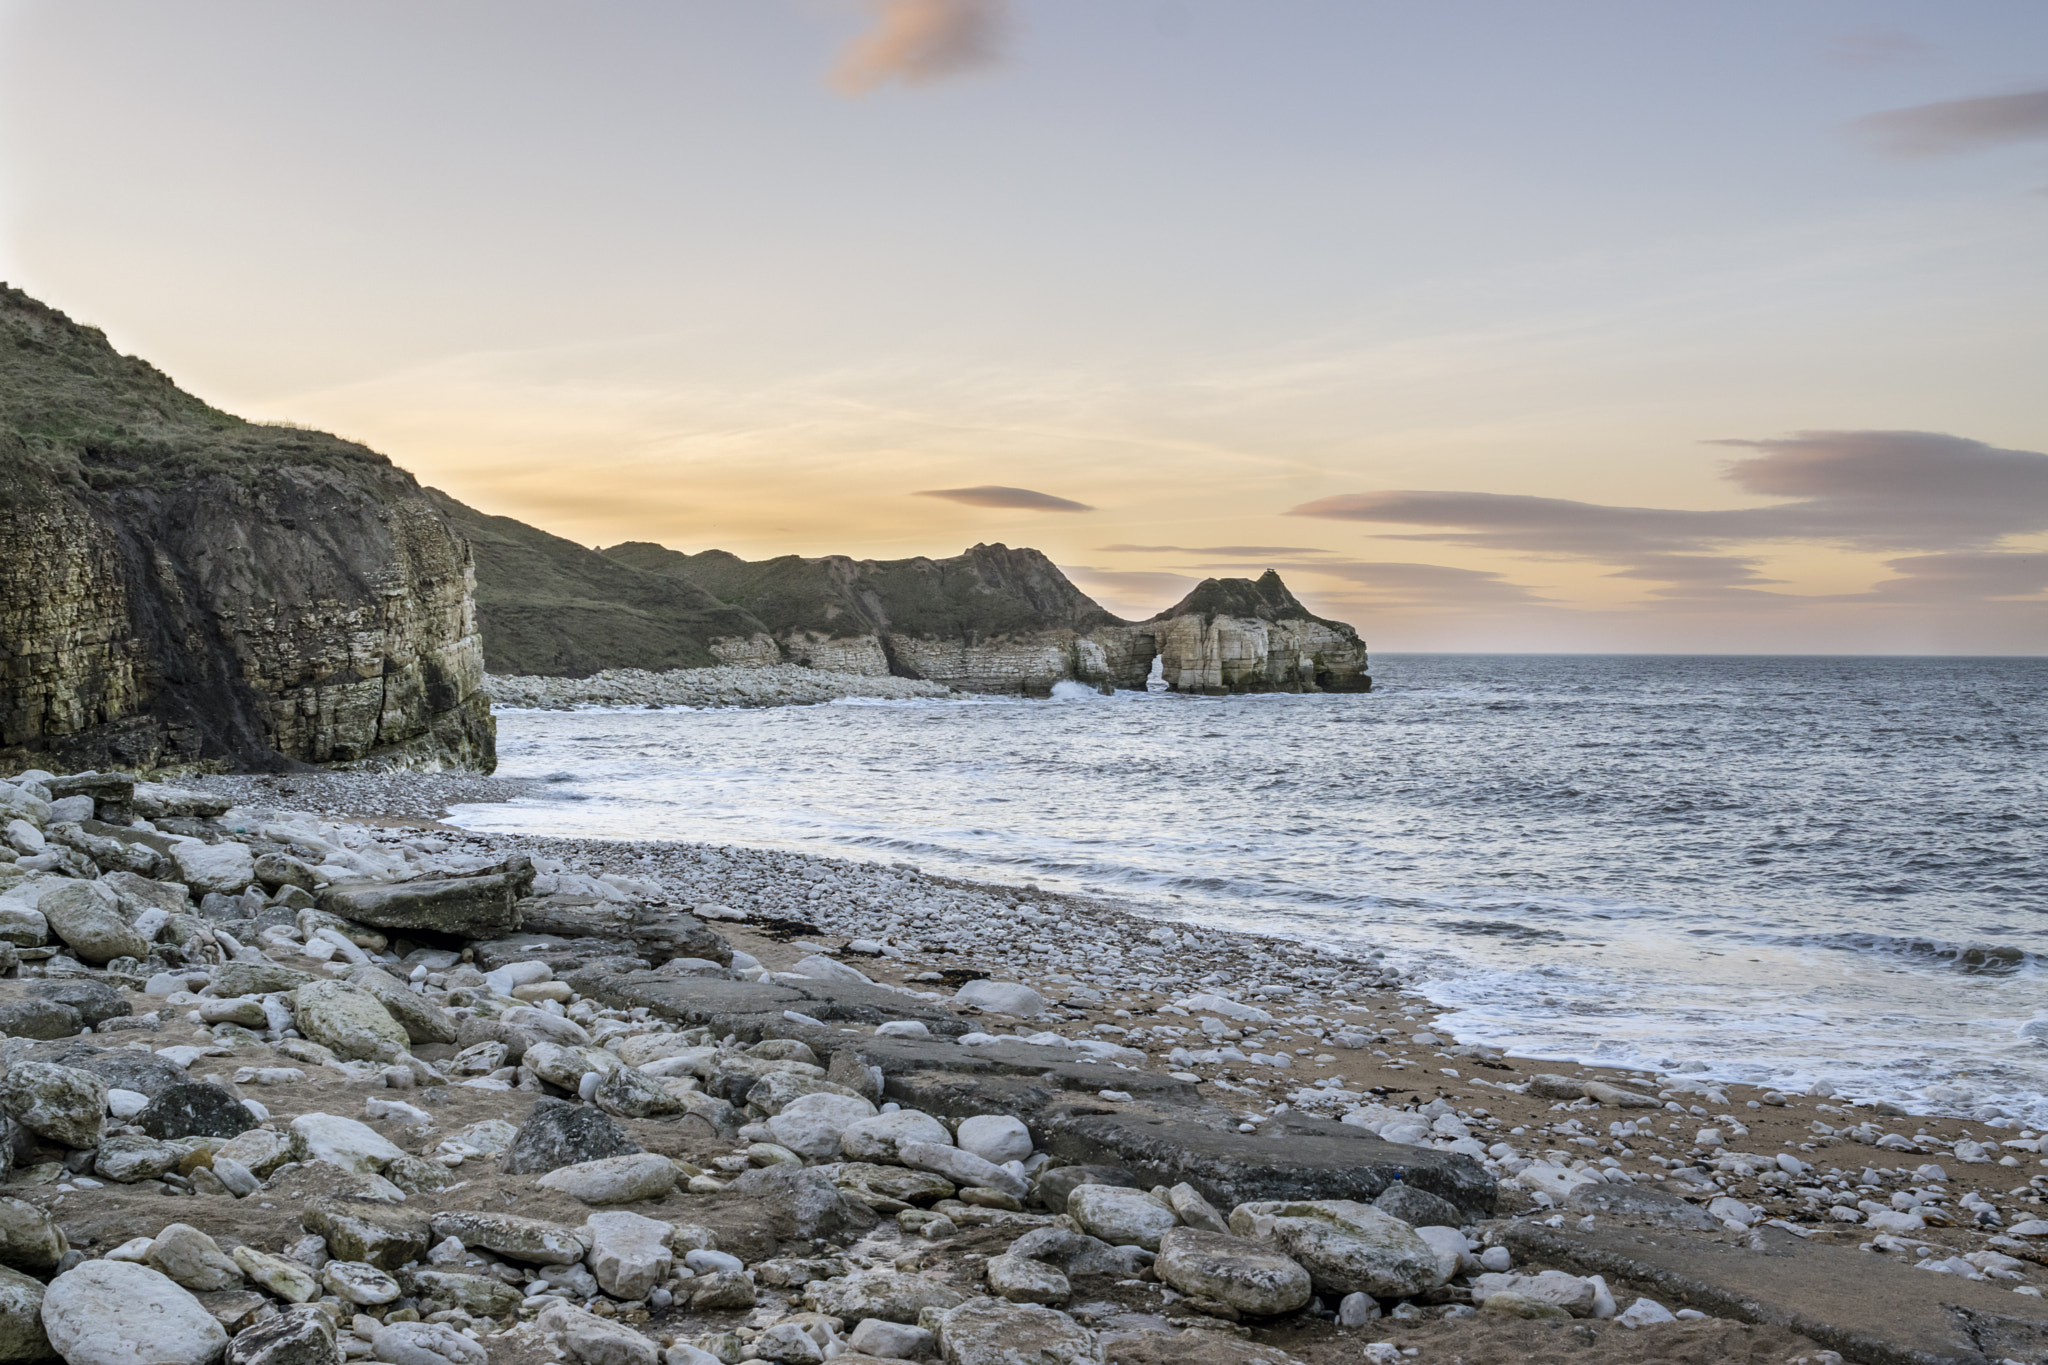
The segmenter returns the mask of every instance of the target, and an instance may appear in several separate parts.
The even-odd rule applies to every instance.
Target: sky
[[[339,431],[470,504],[597,546],[632,540],[745,554],[950,555],[977,541],[1040,547],[1110,610],[1142,618],[1207,578],[1277,569],[1305,601],[1389,650],[2048,654],[2048,8],[2035,0],[1449,0],[585,0],[0,0],[0,277],[89,324],[227,411]]]

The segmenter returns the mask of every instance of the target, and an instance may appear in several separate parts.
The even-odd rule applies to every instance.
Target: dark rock
[[[299,859],[280,852],[271,852],[259,856],[254,863],[254,872],[257,879],[268,891],[275,892],[283,886],[292,886],[311,891],[316,888],[317,882],[311,866]]]
[[[479,969],[488,972],[517,961],[537,961],[547,964],[556,977],[564,977],[581,967],[594,962],[607,962],[613,971],[626,972],[646,969],[652,965],[644,959],[634,959],[628,946],[612,939],[592,938],[566,938],[550,934],[524,933],[510,937],[472,945],[474,962]]]
[[[345,979],[370,993],[404,1029],[413,1045],[456,1042],[458,1035],[457,1023],[447,1012],[410,989],[409,985],[378,967],[365,964],[352,969]]]
[[[73,1037],[83,1026],[83,1021],[75,1009],[61,1002],[19,993],[15,982],[9,981],[5,987],[6,994],[0,994],[0,1032],[12,1037],[53,1040]]]
[[[338,1260],[366,1262],[392,1272],[411,1262],[424,1259],[433,1233],[428,1214],[403,1206],[368,1200],[317,1195],[307,1202],[301,1214],[301,1227],[326,1239],[330,1256]]]
[[[340,1365],[344,1357],[339,1347],[333,1318],[313,1304],[290,1305],[274,1316],[241,1330],[226,1347],[223,1365]]]
[[[1708,1231],[1719,1231],[1723,1224],[1707,1211],[1663,1190],[1647,1186],[1589,1183],[1574,1188],[1562,1201],[1567,1208],[1586,1213],[1601,1214],[1625,1222]]]
[[[727,1185],[725,1195],[742,1197],[760,1210],[782,1240],[830,1237],[838,1233],[863,1231],[875,1225],[875,1215],[864,1204],[844,1198],[831,1178],[821,1170],[784,1164],[744,1172]]]
[[[96,1027],[107,1019],[132,1014],[132,1007],[119,991],[104,982],[80,978],[29,981],[27,991],[34,996],[68,1005],[76,1011],[84,1024]]]
[[[1399,1179],[1444,1199],[1460,1212],[1460,1225],[1491,1216],[1497,1194],[1496,1182],[1469,1156],[1386,1142],[1356,1127],[1289,1114],[1276,1117],[1251,1135],[1238,1132],[1228,1112],[1196,1108],[1181,1112],[1071,1102],[1048,1110],[1032,1125],[1043,1149],[1065,1160],[1123,1165],[1136,1174],[1142,1187],[1188,1183],[1219,1209],[1250,1201],[1343,1199],[1370,1203]]]
[[[1138,1178],[1130,1171],[1116,1166],[1082,1164],[1050,1168],[1042,1172],[1033,1183],[1031,1194],[1035,1202],[1055,1213],[1065,1213],[1068,1197],[1074,1189],[1087,1184],[1102,1184],[1126,1188],[1138,1188]]]
[[[653,1014],[684,1024],[710,1027],[716,1034],[733,1033],[749,1044],[770,1036],[800,1036],[808,1043],[817,1030],[806,1031],[784,1018],[787,1010],[831,1024],[874,1024],[902,1019],[920,1020],[935,1034],[952,1038],[968,1031],[968,1025],[950,1012],[899,992],[879,986],[817,980],[794,982],[750,982],[688,977],[661,977],[652,972],[615,972],[602,963],[592,963],[566,978],[574,990],[618,1008],[648,1007]]]
[[[35,1048],[32,1059],[77,1068],[100,1076],[108,1086],[137,1092],[153,1099],[168,1088],[190,1083],[186,1073],[174,1064],[141,1049],[97,1047],[79,1038]]]
[[[54,800],[76,795],[90,796],[94,800],[96,816],[107,823],[125,826],[133,820],[132,804],[136,779],[132,774],[116,772],[86,772],[52,778],[45,784]]]
[[[535,876],[530,860],[522,855],[508,859],[496,872],[471,877],[422,879],[410,882],[333,888],[319,896],[320,909],[361,924],[471,938],[500,938],[521,928],[517,905]]]
[[[1404,1179],[1391,1186],[1374,1201],[1374,1207],[1415,1227],[1443,1226],[1460,1227],[1464,1221],[1458,1208],[1450,1202],[1407,1183]]]
[[[161,1087],[146,1107],[130,1121],[152,1138],[167,1139],[200,1136],[234,1137],[259,1125],[255,1116],[242,1102],[219,1087],[206,1083],[185,1080]]]
[[[1743,1240],[1666,1228],[1647,1230],[1597,1226],[1589,1231],[1516,1221],[1505,1226],[1503,1238],[1518,1260],[1527,1259],[1638,1286],[1665,1302],[1678,1302],[1715,1316],[1786,1327],[1854,1361],[1883,1365],[1982,1365],[2006,1359],[2039,1360],[2048,1349],[2048,1301],[2014,1294],[2001,1282],[1975,1283],[1956,1276],[1931,1276],[1908,1263],[1846,1246],[1809,1242],[1773,1228],[1756,1229]]]
[[[545,1097],[537,1100],[504,1159],[502,1169],[513,1174],[539,1174],[577,1163],[643,1151],[614,1119],[594,1108]]]
[[[46,1275],[54,1271],[71,1249],[64,1233],[47,1212],[25,1201],[10,1197],[0,1197],[0,1265],[29,1273]]]
[[[733,951],[727,943],[695,916],[679,911],[647,908],[628,903],[567,894],[531,897],[519,902],[520,921],[524,931],[567,940],[595,940],[611,944],[611,956],[620,955],[621,947],[657,966],[678,957],[698,957],[729,967]]]

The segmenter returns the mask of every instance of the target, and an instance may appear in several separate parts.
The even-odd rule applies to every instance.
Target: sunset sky
[[[979,540],[1041,547],[1112,611],[1149,616],[1204,576],[1278,569],[1314,608],[1355,623],[1377,649],[2048,653],[2048,6],[2037,0],[1556,0],[1008,0],[0,0],[0,274],[230,411],[340,431],[471,504],[595,545],[633,539],[746,554],[947,555]]]

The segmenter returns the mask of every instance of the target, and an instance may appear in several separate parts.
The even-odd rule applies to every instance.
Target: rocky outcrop
[[[1135,630],[1150,628],[1164,679],[1172,690],[1212,695],[1249,692],[1370,691],[1366,647],[1351,626],[1311,615],[1286,587],[1277,573],[1269,570],[1258,579],[1206,579],[1181,602]]]
[[[249,423],[206,406],[139,359],[117,355],[102,335],[11,289],[0,288],[0,655],[0,762],[131,768],[216,762],[237,766],[366,762],[395,766],[491,768],[495,758],[468,546],[409,476],[369,449],[321,433]]]

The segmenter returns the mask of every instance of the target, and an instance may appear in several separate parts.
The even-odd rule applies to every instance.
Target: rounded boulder
[[[85,1262],[53,1280],[43,1294],[42,1321],[52,1347],[68,1365],[211,1365],[228,1343],[228,1334],[221,1324],[192,1294],[158,1271],[130,1262],[98,1260]]]

